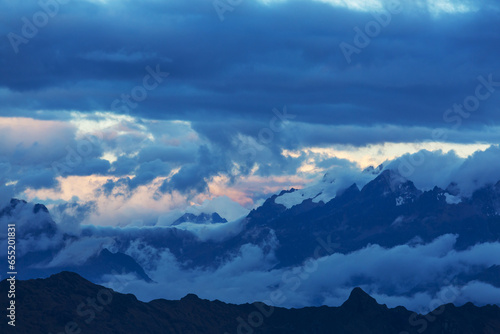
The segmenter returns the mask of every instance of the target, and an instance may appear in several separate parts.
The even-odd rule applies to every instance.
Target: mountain
[[[190,213],[186,213],[180,217],[171,224],[171,226],[180,225],[180,224],[188,222],[188,223],[203,224],[226,223],[227,221],[226,219],[221,217],[218,213],[214,213],[210,214],[204,213],[197,215]]]
[[[106,248],[101,247],[82,261],[78,261],[76,254],[68,254],[62,257],[62,250],[76,242],[81,241],[81,237],[61,232],[58,226],[53,220],[47,208],[41,204],[32,204],[22,200],[12,199],[8,205],[0,210],[0,223],[15,223],[18,244],[23,246],[17,254],[16,264],[19,270],[19,278],[24,279],[38,277],[46,277],[62,271],[75,271],[86,278],[98,283],[104,275],[127,274],[133,274],[144,281],[151,282],[151,280],[140,265],[130,256],[120,252],[113,253]],[[25,245],[39,244],[33,249]],[[6,248],[1,247],[4,253]]]
[[[52,219],[48,210],[44,205],[27,203],[26,201],[17,199],[11,199],[9,204],[0,210],[0,220],[4,220],[8,223],[14,223],[18,224],[16,231],[18,234],[25,235],[34,238],[39,237],[42,235],[52,238],[57,234],[57,224]]]
[[[105,248],[100,251],[89,258],[85,262],[81,263],[47,266],[48,263],[56,257],[50,252],[31,252],[22,257],[16,262],[19,269],[19,275],[20,279],[38,277],[47,277],[53,274],[63,271],[73,271],[94,282],[100,282],[104,275],[129,274],[133,274],[138,278],[148,282],[153,282],[141,266],[130,256],[119,252],[113,253]]]
[[[447,304],[426,315],[419,315],[400,307],[390,309],[380,304],[358,287],[354,289],[346,302],[339,307],[311,307],[299,309],[288,309],[268,306],[261,303],[238,305],[228,304],[218,301],[203,300],[192,294],[176,301],[158,299],[147,303],[139,301],[133,295],[118,293],[90,282],[75,273],[62,272],[48,278],[16,282],[16,324],[15,333],[79,333],[166,333],[173,334],[268,333],[357,334],[418,333],[443,334],[500,333],[500,307],[494,306],[476,307],[470,303],[460,307]],[[14,332],[6,321],[1,321],[0,328],[1,333]],[[5,279],[0,284],[0,290],[8,292],[9,282]],[[8,305],[7,294],[0,294],[0,305]]]
[[[131,228],[83,226],[79,235],[64,234],[44,206],[14,200],[0,212],[0,223],[18,222],[18,242],[31,252],[18,254],[21,279],[44,277],[62,271],[73,271],[94,282],[103,282],[102,276],[120,273],[131,273],[145,281],[150,282],[161,254],[167,251],[182,270],[216,270],[239,255],[243,247],[258,246],[263,258],[270,259],[265,268],[282,269],[300,266],[308,259],[316,255],[316,251],[321,245],[320,257],[335,253],[348,254],[375,244],[385,248],[391,248],[401,245],[428,244],[446,234],[457,235],[456,243],[451,246],[458,252],[477,245],[500,241],[500,182],[478,189],[469,197],[461,196],[457,184],[450,184],[445,190],[438,187],[422,191],[395,171],[379,168],[364,171],[369,180],[363,187],[353,184],[340,187],[333,175],[327,174],[319,184],[301,189],[284,190],[272,196],[240,221],[227,222],[216,213],[199,215],[185,214],[176,221],[173,226],[135,227]],[[494,270],[483,272],[496,262],[460,267],[447,280],[457,279],[463,286],[474,280],[498,286]],[[435,285],[415,283],[408,289],[397,289],[397,294],[410,295],[421,292],[436,293],[443,285],[436,281]],[[223,228],[216,238],[199,238],[194,229],[209,236],[217,228]],[[371,284],[370,278],[359,276],[350,286]],[[86,258],[78,263],[72,260],[85,252]],[[389,285],[384,293],[395,293]]]
[[[500,288],[500,265],[494,265],[482,270],[474,272],[476,273],[463,274],[458,277],[459,281],[463,283],[471,281],[478,281],[486,283],[498,288]]]
[[[315,201],[315,196],[308,198],[304,197],[301,202],[288,208],[279,199],[296,193],[283,192],[270,198],[260,207],[250,212],[245,228],[239,236],[240,240],[235,247],[248,243],[257,244],[272,233],[277,239],[280,247],[275,252],[280,266],[298,265],[311,256],[318,244],[318,239],[327,240],[334,252],[347,253],[357,250],[369,244],[377,244],[387,248],[407,243],[417,238],[423,242],[429,242],[444,234],[457,234],[459,237],[456,245],[457,249],[464,249],[480,242],[490,242],[500,240],[500,182],[495,185],[479,189],[469,198],[458,197],[452,189],[444,190],[437,187],[427,191],[418,190],[412,182],[401,177],[396,171],[384,170],[361,189],[354,184],[338,192],[336,196],[327,202]]]

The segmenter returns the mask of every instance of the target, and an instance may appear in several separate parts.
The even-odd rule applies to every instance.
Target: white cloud
[[[435,185],[444,189],[453,182],[457,184],[460,190],[460,194],[468,197],[477,189],[489,184],[494,184],[500,180],[500,171],[496,166],[500,165],[500,147],[497,145],[493,145],[486,149],[474,152],[466,158],[458,156],[456,152],[452,151],[445,154],[441,151],[430,152],[425,150],[412,154],[408,154],[396,159],[388,164],[387,168],[399,170],[401,174],[414,182],[417,188],[424,190],[432,189]]]
[[[435,15],[446,13],[452,14],[457,13],[464,13],[476,10],[472,2],[459,0],[420,0],[416,1],[412,0],[313,0],[329,4],[335,7],[343,7],[352,10],[366,12],[371,12],[383,10],[385,8],[390,4],[395,3],[401,4],[404,6],[427,11]],[[283,2],[287,0],[259,0],[266,4],[270,4],[278,2]]]
[[[112,247],[114,241],[110,238],[98,238],[93,237],[89,238],[84,238],[76,240],[77,241],[70,240],[66,242],[66,246],[45,266],[47,268],[63,266],[76,266],[81,265],[87,261],[90,258],[96,255],[104,248]]]
[[[205,200],[199,205],[194,204],[187,208],[186,212],[191,213],[198,215],[202,213],[210,214],[216,212],[223,218],[227,219],[229,221],[235,220],[243,216],[246,216],[250,211],[239,204],[235,202],[228,197],[224,195],[209,199]]]
[[[220,242],[228,239],[235,236],[241,232],[246,222],[245,218],[241,218],[226,223],[204,224],[186,222],[175,226],[176,230],[177,229],[185,230],[191,232],[197,236],[199,240],[203,242],[208,241],[213,241]]]
[[[462,303],[467,300],[475,300],[479,306],[493,301],[498,303],[497,289],[485,284],[472,282],[461,288],[455,287],[451,280],[453,276],[470,268],[486,268],[494,264],[500,264],[500,260],[487,255],[500,253],[500,243],[483,243],[461,252],[453,249],[457,236],[445,234],[428,244],[402,245],[387,249],[374,244],[348,254],[334,254],[318,259],[310,259],[301,266],[291,268],[273,269],[274,259],[273,253],[264,253],[263,248],[255,245],[243,245],[236,256],[215,269],[184,269],[167,249],[152,256],[155,267],[148,273],[156,283],[150,284],[140,281],[128,281],[120,291],[136,294],[142,300],[149,300],[160,297],[170,299],[178,299],[189,293],[194,293],[203,298],[234,303],[241,303],[257,301],[270,301],[277,290],[284,295],[284,301],[276,305],[288,307],[299,307],[323,304],[333,306],[337,306],[344,302],[352,288],[359,285],[379,301],[392,307],[402,305],[413,310],[425,310],[436,301]],[[430,289],[414,294],[407,293],[420,285],[435,285],[435,290]],[[266,246],[277,247],[276,240],[268,240]],[[146,254],[152,254],[152,250],[148,249]],[[135,246],[134,254],[140,251]],[[488,297],[490,291],[492,296]]]

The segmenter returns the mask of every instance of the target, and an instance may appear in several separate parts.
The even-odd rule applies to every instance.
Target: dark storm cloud
[[[166,176],[170,173],[170,167],[159,159],[155,159],[157,160],[142,163],[139,167],[136,173],[136,176],[131,180],[130,184],[133,189],[139,185],[147,184],[152,181],[157,177]]]
[[[16,185],[18,189],[23,190],[28,187],[34,189],[51,188],[57,185],[55,178],[54,172],[51,170],[45,170],[37,172],[33,172],[28,175],[24,175]]]
[[[110,169],[111,165],[108,160],[98,159],[85,160],[75,168],[71,171],[71,175],[87,176],[90,175],[103,175],[107,174],[108,170]]]
[[[162,145],[151,145],[144,148],[139,154],[138,158],[139,162],[150,161],[157,159],[174,163],[181,164],[185,163],[194,162],[196,151],[193,147],[185,148],[187,147],[169,147]]]
[[[392,15],[391,22],[359,53],[352,54],[349,65],[339,47],[340,42],[355,44],[355,27],[362,27],[374,19],[372,13],[352,10],[314,1],[285,1],[265,5],[257,1],[245,1],[221,22],[211,2],[198,0],[189,2],[127,1],[101,3],[74,1],[59,6],[58,13],[14,52],[8,33],[22,34],[23,25],[42,9],[35,2],[16,6],[0,3],[0,12],[6,13],[0,31],[5,37],[0,45],[0,94],[2,101],[0,116],[27,116],[35,118],[68,120],[73,118],[68,110],[85,112],[91,120],[96,110],[110,111],[115,100],[125,98],[154,81],[155,72],[169,72],[143,100],[129,100],[128,111],[137,118],[126,126],[140,134],[148,118],[187,121],[161,129],[163,122],[146,126],[153,136],[119,135],[123,129],[118,129],[93,147],[92,153],[75,166],[63,170],[65,175],[109,174],[120,178],[119,184],[135,188],[179,168],[179,172],[163,185],[162,190],[204,191],[210,179],[217,175],[249,175],[258,164],[256,174],[262,176],[295,174],[307,157],[291,158],[282,155],[283,149],[295,150],[310,146],[328,146],[334,144],[361,146],[391,142],[449,141],[455,143],[496,143],[500,141],[499,131],[500,73],[496,65],[500,50],[494,46],[500,41],[499,6],[491,0],[475,4],[477,10],[464,13],[432,13],[404,0],[401,13]],[[37,142],[20,146],[0,144],[0,162],[7,161],[13,168],[3,184],[17,179],[16,191],[54,185],[53,162],[65,164],[70,150],[78,149],[74,129],[67,127],[46,147]],[[284,105],[293,117],[273,128],[274,107],[281,113]],[[481,102],[476,111],[457,109],[453,105],[474,101]],[[116,152],[117,161],[110,163],[102,158],[103,152]],[[102,190],[109,194],[116,185],[112,180]],[[2,192],[12,194],[13,186],[2,185]],[[441,129],[445,135],[436,138],[434,129]],[[8,132],[4,130],[0,137],[9,140]],[[44,171],[31,173],[31,168]]]
[[[112,163],[112,167],[111,171],[113,175],[120,176],[129,175],[127,174],[132,174],[135,169],[137,165],[137,163],[136,159],[127,157],[128,156],[119,156],[116,161]]]
[[[144,117],[196,120],[252,117],[265,122],[269,108],[286,104],[298,114],[302,122],[334,124],[394,124],[399,125],[442,126],[444,111],[474,93],[480,75],[492,74],[495,80],[500,81],[500,73],[496,65],[500,50],[494,47],[500,40],[497,5],[490,1],[482,2],[477,12],[434,15],[415,8],[408,2],[403,2],[403,12],[393,17],[391,23],[359,54],[353,54],[353,63],[348,64],[339,48],[340,42],[353,43],[355,25],[362,28],[373,19],[370,13],[349,10],[311,1],[289,1],[268,5],[253,1],[244,2],[221,23],[210,1],[192,2],[111,2],[105,5],[78,1],[62,5],[58,14],[27,43],[19,45],[19,53],[14,53],[7,38],[4,39],[0,85],[7,89],[1,114],[12,114],[10,107],[15,106],[22,114],[31,115],[34,109],[109,110],[112,101],[141,83],[146,67],[160,64],[161,70],[172,74],[132,112]],[[464,124],[468,127],[479,124],[498,124],[499,118],[495,105],[500,99],[500,94],[494,95]],[[2,30],[5,35],[9,32],[20,32],[23,16],[29,17],[40,8],[26,5],[21,7],[11,8]]]
[[[228,170],[228,158],[219,152],[212,151],[206,146],[200,146],[197,156],[197,160],[196,163],[187,164],[182,167],[179,172],[172,176],[171,180],[163,184],[161,188],[162,191],[172,190],[175,189],[184,192],[194,190],[201,192],[205,191],[207,186],[207,179],[215,175],[219,172]]]

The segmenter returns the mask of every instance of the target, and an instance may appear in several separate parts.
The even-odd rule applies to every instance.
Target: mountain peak
[[[422,192],[416,188],[413,182],[401,176],[399,172],[389,169],[387,169],[382,172],[373,180],[366,185],[362,190],[364,197],[378,197],[395,198],[395,202],[396,206],[402,205],[408,203],[413,202],[420,196]]]
[[[402,184],[409,181],[403,177],[397,172],[389,169],[386,169],[380,173],[377,177],[367,184],[363,189],[364,191],[375,192],[381,192],[381,191],[385,194],[390,192],[394,192],[398,190]]]
[[[359,194],[361,192],[355,182],[352,185],[338,192],[336,197],[338,198],[343,197],[347,198],[351,198]]]
[[[4,215],[5,214],[10,215],[17,206],[19,204],[27,204],[27,202],[23,200],[15,199],[17,198],[12,198],[9,203],[9,204],[2,208],[1,206],[0,209],[0,216]]]
[[[133,295],[110,291],[111,296],[102,295],[103,287],[88,281],[76,274],[65,271],[45,279],[20,281],[16,287],[19,291],[18,301],[23,307],[22,322],[16,323],[19,333],[32,333],[34,328],[50,329],[63,327],[74,318],[74,312],[80,308],[83,302],[90,307],[92,301],[99,307],[104,306],[103,300],[107,301],[106,306],[93,322],[80,321],[85,332],[97,333],[106,332],[110,325],[116,333],[151,333],[170,332],[199,334],[208,333],[234,332],[234,328],[241,328],[237,315],[248,315],[250,304],[237,305],[201,299],[194,294],[188,294],[179,301],[157,300],[146,303],[139,300]],[[325,306],[300,309],[275,309],[281,316],[269,317],[266,321],[266,332],[271,333],[283,332],[283,328],[294,328],[294,333],[331,333],[333,327],[337,333],[387,333],[416,332],[408,321],[413,313],[401,307],[390,309],[379,305],[360,288],[355,288],[343,306],[336,308]],[[457,309],[449,303],[440,317],[450,324],[451,329],[443,332],[442,321],[428,322],[428,333],[499,333],[500,327],[498,320],[500,316],[500,308],[489,306],[478,308],[469,303]],[[0,325],[0,333],[9,332],[7,322],[3,321]],[[47,311],[40,317],[40,302],[46,306]],[[0,303],[7,303],[7,294],[0,294]],[[5,280],[0,283],[2,290],[11,284]],[[311,328],[311,319],[315,320]],[[458,332],[455,328],[463,329]]]
[[[296,189],[292,187],[291,189],[287,190],[282,190],[278,195],[278,197],[288,193],[292,193],[296,191]]]
[[[376,300],[369,295],[360,288],[356,286],[351,292],[349,297],[347,301],[342,304],[342,307],[353,310],[363,310],[374,307],[379,306]]]
[[[197,215],[190,213],[186,213],[173,222],[172,225],[173,226],[181,224],[187,222],[199,224],[216,223],[226,223],[227,221],[226,219],[221,217],[218,213],[215,212],[210,214],[206,213],[202,213],[198,215]]]
[[[383,164],[381,164],[375,168],[372,166],[370,166],[364,169],[362,172],[368,174],[376,175],[380,174],[380,173],[383,169],[384,168]]]
[[[322,182],[325,183],[335,183],[336,181],[335,177],[329,172],[328,172],[326,173],[325,173],[322,179]]]
[[[68,271],[61,271],[60,273],[54,274],[49,277],[50,281],[59,281],[68,282],[73,284],[76,282],[90,282],[78,274],[74,272]]]
[[[199,301],[200,299],[196,294],[190,293],[188,294],[182,298],[181,297],[181,301]]]
[[[12,207],[16,207],[19,203],[26,204],[28,203],[24,200],[16,199],[17,198],[12,198],[10,201],[11,208]]]
[[[363,290],[359,287],[355,287],[351,292],[349,297],[348,300],[361,301],[369,301],[376,302],[374,298],[373,298]]]
[[[46,206],[42,204],[35,204],[33,209],[33,213],[36,214],[40,211],[47,213],[49,213],[49,212]]]

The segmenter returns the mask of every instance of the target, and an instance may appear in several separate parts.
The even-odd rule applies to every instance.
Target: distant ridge
[[[272,308],[261,303],[234,305],[216,301],[203,300],[191,293],[178,301],[156,300],[146,303],[139,301],[134,295],[122,294],[92,283],[72,272],[62,272],[45,279],[37,279],[17,282],[16,291],[17,321],[15,331],[3,320],[0,325],[0,333],[65,333],[65,328],[71,328],[72,332],[91,333],[157,333],[202,334],[265,333],[360,334],[399,334],[403,333],[456,334],[475,334],[500,333],[500,308],[496,306],[477,307],[469,303],[461,307],[448,304],[439,310],[439,314],[424,316],[417,315],[401,307],[390,309],[384,305],[380,305],[360,288],[356,288],[352,291],[348,300],[340,307],[311,307],[299,309]],[[0,305],[7,305],[7,294],[0,294]],[[0,284],[1,291],[7,291],[8,283],[5,279]]]

